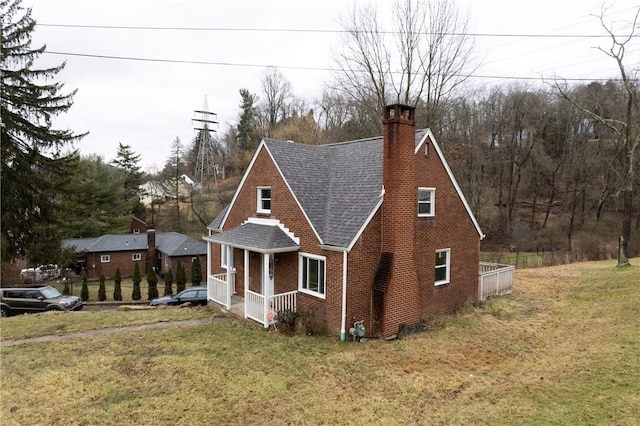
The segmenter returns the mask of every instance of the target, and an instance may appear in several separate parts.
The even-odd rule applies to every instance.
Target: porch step
[[[242,317],[244,317],[244,298],[238,296],[232,295],[231,301],[230,312],[237,316]]]

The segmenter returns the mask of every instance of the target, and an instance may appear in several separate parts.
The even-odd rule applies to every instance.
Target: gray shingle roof
[[[228,204],[218,215],[211,223],[208,227],[215,230],[219,230],[223,220],[228,210],[229,206]]]
[[[324,244],[347,248],[353,240],[380,200],[382,187],[383,147],[383,137],[377,137],[328,145],[314,146],[266,139],[265,143]],[[426,130],[418,130],[415,136],[416,147],[425,135]]]
[[[299,249],[299,245],[294,241],[281,229],[277,226],[265,225],[253,223],[246,223],[228,231],[209,237],[209,240],[215,242],[222,244],[231,244],[235,247],[250,249],[254,251],[265,252],[294,251]]]
[[[383,148],[383,137],[377,137],[326,145],[309,145],[269,139],[263,139],[265,144],[322,241],[326,245],[341,247],[348,247],[380,201],[382,186]],[[208,227],[218,231],[227,211],[226,208]],[[416,147],[426,134],[428,130],[417,130],[415,136]]]
[[[207,250],[206,243],[197,240],[188,236],[174,232],[162,232],[156,234],[156,246],[158,250],[170,256],[190,256],[207,254]]]
[[[147,250],[147,233],[140,234],[107,234],[100,237],[92,238],[81,238],[64,240],[62,243],[63,247],[76,247],[76,251],[99,252],[129,251],[134,250]]]
[[[63,247],[74,247],[78,253],[83,251],[96,253],[126,251],[146,251],[148,247],[148,237],[147,233],[135,234],[107,234],[100,237],[92,238],[81,238],[67,239],[62,242]],[[207,253],[206,243],[194,239],[185,235],[173,232],[158,232],[156,235],[156,249],[171,256],[187,256],[202,255]]]

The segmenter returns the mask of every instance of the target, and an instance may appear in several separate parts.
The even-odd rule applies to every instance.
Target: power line
[[[63,24],[36,23],[37,26],[47,27],[70,28],[93,29],[106,29],[156,31],[196,31],[219,32],[255,32],[274,33],[278,32],[289,33],[343,34],[356,33],[364,33],[370,31],[354,31],[330,29],[307,29],[285,28],[246,28],[200,27],[169,27],[135,26],[97,25]],[[469,33],[447,32],[442,33],[428,32],[421,32],[417,34],[428,35],[453,36],[488,37],[521,38],[610,38],[611,36],[607,34],[600,35],[592,34],[547,34],[525,33],[521,34],[511,33]],[[376,31],[377,34],[400,34],[396,31]],[[630,34],[624,35],[622,34],[615,37],[640,37],[640,34]]]
[[[171,63],[195,65],[227,66],[232,67],[266,68],[271,67],[282,69],[330,72],[339,72],[343,70],[336,68],[310,67],[296,66],[284,66],[264,64],[237,63],[229,62],[199,61],[149,58],[103,55],[50,51],[45,51],[44,54],[102,59],[106,59],[147,62],[162,63]],[[471,74],[469,75],[459,75],[460,77],[471,78],[491,79],[512,80],[528,80],[532,81],[543,80],[545,77],[528,77],[489,75],[477,75]],[[564,81],[621,81],[620,79],[612,78],[560,78]],[[637,81],[634,78],[630,81]],[[401,72],[391,72],[397,74]]]

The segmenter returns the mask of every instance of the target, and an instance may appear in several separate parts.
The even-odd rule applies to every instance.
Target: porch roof
[[[207,237],[206,240],[217,243],[248,250],[264,253],[277,253],[295,251],[299,250],[300,246],[278,226],[253,223],[248,222],[224,232]]]

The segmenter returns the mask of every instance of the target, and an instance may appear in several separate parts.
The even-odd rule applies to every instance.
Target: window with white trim
[[[133,231],[134,234],[140,234],[140,229],[136,228],[134,228]]]
[[[110,255],[101,255],[101,263],[106,263],[110,262]]]
[[[141,254],[139,253],[133,253],[132,256],[132,260],[135,261],[140,261],[141,259]]]
[[[444,285],[450,283],[450,267],[451,249],[444,249],[436,251],[435,264],[435,286]]]
[[[428,188],[422,187],[418,189],[418,217],[431,217],[435,216],[435,188]]]
[[[221,253],[220,257],[221,261],[221,267],[226,268],[227,268],[228,264],[227,255],[227,246],[225,245],[221,245],[220,247]]]
[[[326,264],[325,257],[307,254],[300,254],[299,259],[299,290],[325,299],[325,288]]]
[[[257,213],[270,214],[271,212],[271,187],[257,187]]]

